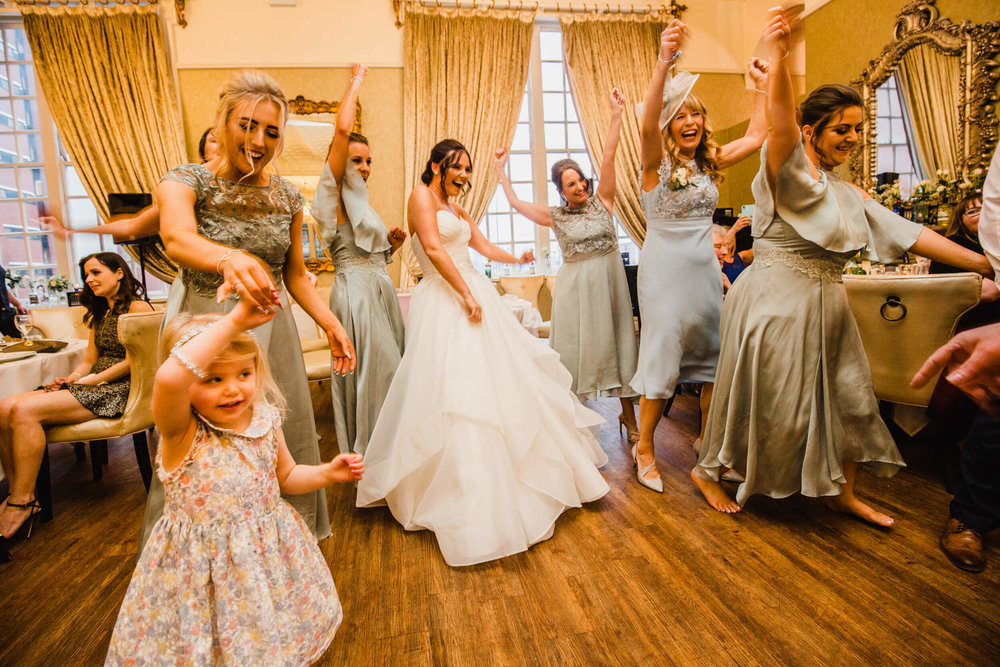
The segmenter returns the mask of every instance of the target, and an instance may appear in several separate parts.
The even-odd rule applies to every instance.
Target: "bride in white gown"
[[[412,292],[404,353],[366,451],[366,475],[358,485],[357,507],[387,504],[396,520],[407,530],[432,529],[446,563],[452,566],[472,565],[520,552],[552,535],[556,519],[565,510],[602,497],[610,490],[597,468],[608,461],[594,434],[604,419],[582,405],[570,391],[571,377],[551,348],[526,332],[503,302],[491,282],[473,268],[469,258],[469,246],[492,260],[507,263],[532,261],[530,251],[519,259],[490,243],[462,208],[449,202],[465,188],[472,170],[468,151],[457,141],[445,140],[434,147],[427,168],[407,202],[412,244],[425,276]]]

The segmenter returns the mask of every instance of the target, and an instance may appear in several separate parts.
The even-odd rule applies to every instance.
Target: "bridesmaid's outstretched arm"
[[[495,152],[495,165],[500,184],[509,203],[513,209],[536,224],[547,227],[552,227],[553,223],[549,209],[543,205],[531,202],[524,202],[517,197],[507,176],[505,170],[506,163],[509,155],[507,149],[499,148]]]

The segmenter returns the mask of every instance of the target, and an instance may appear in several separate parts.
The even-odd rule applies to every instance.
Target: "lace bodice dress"
[[[684,163],[690,171],[687,185],[671,190],[669,185],[672,169],[669,157],[665,157],[659,169],[659,182],[650,192],[642,192],[641,199],[646,219],[646,238],[641,252],[637,284],[642,327],[637,371],[631,385],[639,393],[650,398],[666,399],[672,396],[678,382],[710,382],[714,381],[719,345],[718,330],[722,304],[722,275],[711,241],[712,218],[719,194],[713,180],[693,163]]]
[[[293,219],[306,202],[300,191],[288,181],[272,175],[268,185],[258,186],[233,182],[215,175],[202,164],[186,164],[174,168],[162,178],[166,181],[176,181],[190,188],[195,194],[194,210],[199,234],[214,242],[251,253],[266,262],[276,286],[282,287],[286,256],[291,243]],[[281,289],[282,308],[269,323],[255,329],[254,333],[267,353],[272,374],[287,403],[288,409],[283,428],[289,450],[296,463],[319,464],[318,437],[315,426],[312,402],[298,334],[285,290]],[[182,292],[171,294],[164,319],[166,323],[180,311],[193,314],[227,312],[237,303],[234,297],[219,305],[216,300],[216,291],[223,278],[217,274],[185,269],[181,272]],[[324,491],[313,493],[291,496],[287,499],[320,539],[330,535]],[[144,527],[144,540],[148,537],[162,509],[163,486],[154,478],[148,499]]]
[[[100,385],[90,385],[70,384],[67,389],[83,406],[98,416],[107,418],[116,417],[122,414],[127,401],[130,389],[130,374],[116,380]],[[98,351],[98,357],[91,369],[92,374],[99,373],[126,359],[126,351],[118,338],[118,323],[119,315],[109,310],[96,326],[94,341]]]
[[[423,250],[419,238],[413,238],[413,248],[425,276],[412,292],[406,335],[406,349],[387,396],[366,453],[366,473],[358,488],[358,507],[386,504],[405,530],[432,529],[446,562],[453,566],[471,565],[517,553],[550,536],[561,512],[603,496],[609,489],[597,468],[608,460],[590,429],[604,420],[581,405],[570,391],[571,378],[550,347],[525,331],[499,296],[491,282],[473,268],[469,256],[470,225],[448,210],[436,212],[441,242],[482,309],[482,322],[470,323],[457,292],[445,280]]]
[[[801,142],[776,175],[776,186],[772,191],[765,174],[767,145],[761,151],[761,168],[754,181],[755,209],[753,224],[755,259],[734,284],[726,299],[722,322],[722,348],[717,379],[696,474],[717,479],[720,467],[731,467],[746,474],[735,498],[742,505],[754,492],[780,498],[798,492],[810,496],[827,496],[841,493],[844,462],[868,463],[871,473],[888,477],[905,464],[879,414],[870,372],[841,278],[845,262],[864,246],[882,262],[901,256],[916,240],[922,228],[893,214],[832,173],[820,171],[818,179],[813,176]]]
[[[636,395],[629,384],[635,372],[637,353],[630,296],[612,216],[598,197],[592,196],[582,208],[552,207],[550,211],[555,235],[563,254],[564,264],[558,272],[553,299],[550,342],[573,377],[573,390],[582,401],[603,395],[632,397]]]
[[[307,524],[280,496],[276,472],[280,415],[271,405],[257,403],[250,426],[242,433],[218,427],[200,417],[189,453],[175,469],[166,472],[157,458],[157,476],[167,489],[164,510],[137,565],[116,622],[106,664],[258,664],[307,665],[322,657],[342,620],[341,607],[330,571]]]

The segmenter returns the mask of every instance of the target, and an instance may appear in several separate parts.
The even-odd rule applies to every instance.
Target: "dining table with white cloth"
[[[32,391],[58,377],[66,377],[83,361],[89,341],[76,339],[69,341],[66,347],[54,352],[41,352],[25,358],[13,360],[12,356],[19,353],[0,353],[0,399],[15,395]],[[0,480],[5,476],[0,464]],[[10,361],[3,361],[4,355],[9,355]]]

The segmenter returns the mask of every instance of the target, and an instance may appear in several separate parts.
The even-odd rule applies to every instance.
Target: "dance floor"
[[[898,519],[895,527],[885,532],[829,511],[818,500],[753,498],[740,516],[726,516],[708,509],[687,476],[696,458],[689,445],[697,426],[697,398],[682,395],[657,431],[658,459],[666,487],[663,496],[637,486],[625,444],[617,433],[617,399],[592,404],[608,418],[600,439],[611,460],[604,472],[613,489],[603,500],[566,513],[557,524],[554,537],[521,555],[469,568],[453,569],[443,563],[431,533],[405,533],[385,509],[355,510],[351,485],[338,485],[329,494],[334,535],[322,543],[344,606],[345,621],[321,665],[641,664],[997,664],[1000,658],[1000,538],[987,537],[991,561],[984,574],[968,574],[951,567],[936,545],[950,497],[944,490],[939,467],[926,442],[904,448],[904,456],[918,464],[889,481],[860,475],[859,494]],[[0,567],[0,665],[101,664],[134,563],[145,495],[129,441],[113,441],[105,479],[93,482],[89,462],[77,463],[70,446],[51,447],[55,518],[12,549],[13,561]],[[325,456],[334,450],[328,391],[313,387]]]

